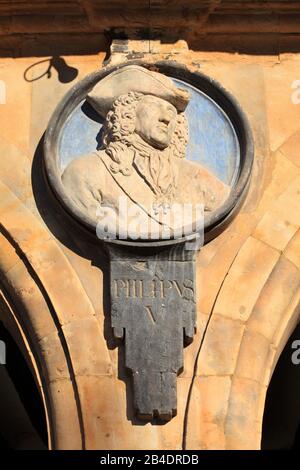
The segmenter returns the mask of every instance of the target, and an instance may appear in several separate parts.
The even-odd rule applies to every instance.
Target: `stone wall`
[[[255,141],[255,164],[249,193],[240,213],[222,235],[202,248],[197,257],[198,298],[197,302],[198,330],[194,342],[185,349],[185,369],[178,379],[178,416],[163,426],[135,424],[130,403],[130,385],[122,364],[122,351],[113,347],[105,314],[107,299],[107,261],[100,247],[96,247],[61,210],[45,184],[41,168],[41,139],[52,111],[63,95],[76,81],[100,67],[107,52],[100,44],[98,54],[63,57],[67,65],[77,69],[79,75],[67,84],[53,67],[49,78],[44,74],[48,66],[43,57],[0,58],[0,78],[6,92],[0,108],[0,223],[0,265],[2,296],[16,318],[15,326],[26,339],[28,358],[42,393],[48,418],[50,446],[59,449],[80,448],[95,449],[252,449],[260,447],[262,420],[267,387],[281,351],[299,320],[300,266],[300,170],[299,155],[300,135],[299,106],[292,101],[292,84],[299,79],[299,53],[285,53],[265,56],[189,50],[185,43],[167,44],[152,42],[151,54],[147,42],[129,43],[127,53],[114,55],[112,61],[123,61],[133,50],[149,61],[165,58],[176,60],[213,77],[236,96],[249,118]],[[74,2],[80,8],[93,2]],[[210,7],[221,2],[204,2]]]

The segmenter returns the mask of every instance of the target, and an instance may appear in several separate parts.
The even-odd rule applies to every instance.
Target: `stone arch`
[[[252,178],[248,199],[230,228],[200,253],[198,260],[199,289],[200,293],[198,318],[202,337],[198,351],[187,411],[186,448],[219,449],[260,449],[262,424],[267,388],[279,357],[291,333],[299,321],[300,309],[300,215],[299,211],[300,197],[300,168],[290,160],[291,147],[277,150],[272,156],[272,176],[265,179],[262,197],[253,208],[249,202],[258,189]]]
[[[4,298],[16,317],[16,321],[28,343],[34,369],[42,387],[51,438],[51,447],[57,449],[85,449],[85,425],[84,421],[85,407],[89,405],[86,400],[82,400],[79,384],[86,375],[111,375],[111,364],[92,305],[71,265],[64,254],[45,227],[41,223],[2,182],[0,188],[1,233],[0,238],[1,253],[0,260],[0,283]],[[91,361],[91,355],[85,354],[88,343],[93,357],[93,347],[98,348],[95,354],[97,361]],[[81,331],[83,345],[78,345],[77,335]]]
[[[6,83],[2,80],[0,80],[0,105],[2,104],[6,104]]]
[[[214,449],[260,449],[262,421],[267,388],[279,356],[291,333],[299,321],[300,309],[300,272],[299,253],[300,232],[298,229],[291,238],[282,252],[252,235],[248,237],[241,247],[229,268],[215,300],[199,355],[190,404],[189,416],[198,416],[199,424],[193,427],[194,433],[188,432],[187,446],[192,447]]]

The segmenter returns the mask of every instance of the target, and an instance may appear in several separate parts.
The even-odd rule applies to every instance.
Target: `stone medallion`
[[[54,112],[46,132],[44,148],[46,170],[50,184],[64,208],[83,226],[87,227],[106,248],[110,258],[111,324],[115,337],[125,341],[125,363],[133,378],[134,406],[139,419],[169,421],[177,410],[176,377],[183,368],[183,347],[192,341],[196,326],[195,269],[195,253],[203,244],[216,236],[228,225],[244,199],[251,174],[253,151],[251,132],[246,119],[236,100],[212,80],[199,73],[193,73],[178,64],[167,62],[148,64],[138,61],[132,61],[121,65],[105,68],[87,77],[70,90]]]

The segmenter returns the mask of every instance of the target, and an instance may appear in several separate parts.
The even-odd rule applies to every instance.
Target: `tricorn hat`
[[[108,75],[98,83],[94,87],[91,92],[87,95],[87,100],[100,115],[104,118],[116,99],[121,95],[129,93],[130,91],[142,93],[146,95],[153,95],[163,99],[174,105],[179,112],[184,111],[189,101],[189,94],[187,90],[181,88],[177,88],[169,77],[159,73],[151,71],[143,67],[136,65],[128,65],[120,68]]]

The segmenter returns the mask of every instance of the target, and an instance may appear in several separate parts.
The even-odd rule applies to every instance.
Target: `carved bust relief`
[[[109,257],[110,318],[113,338],[124,342],[125,356],[124,364],[132,379],[132,402],[135,418],[153,422],[171,420],[177,413],[176,377],[184,367],[183,348],[193,340],[196,324],[195,252],[200,245],[193,242],[204,233],[213,238],[227,225],[243,199],[250,178],[253,154],[251,133],[239,105],[222,87],[200,73],[193,73],[178,64],[168,63],[147,64],[136,62],[104,68],[88,76],[72,88],[57,107],[48,125],[44,143],[46,171],[50,184],[64,207],[78,222],[93,231],[95,246],[101,239]]]
[[[194,225],[201,209],[205,213],[214,211],[223,204],[230,192],[230,188],[207,168],[200,164],[186,159],[186,150],[189,134],[185,110],[189,102],[189,94],[187,90],[175,86],[170,78],[137,65],[129,65],[116,70],[98,82],[87,96],[87,100],[104,120],[100,149],[72,160],[62,173],[62,182],[68,194],[79,209],[95,220],[104,213],[101,209],[106,209],[115,216],[113,224],[117,221],[119,227],[132,223],[137,214],[144,217],[142,223],[136,225],[136,237],[148,235],[150,229],[159,239],[163,229],[167,228],[171,238],[184,223],[182,212],[183,205],[189,205],[189,225]],[[124,198],[126,203],[126,217],[124,211]]]

